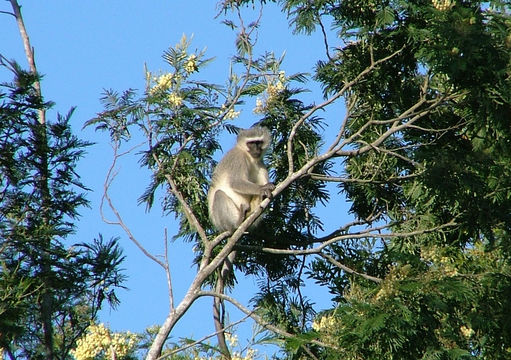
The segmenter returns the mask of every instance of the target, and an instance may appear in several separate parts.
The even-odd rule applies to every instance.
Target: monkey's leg
[[[225,231],[234,231],[241,223],[244,219],[245,215],[248,210],[248,205],[242,204],[238,207],[230,197],[226,193],[221,190],[217,190],[214,196],[212,214],[212,219],[213,223],[218,230]]]

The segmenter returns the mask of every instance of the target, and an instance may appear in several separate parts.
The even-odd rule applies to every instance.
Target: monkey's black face
[[[262,155],[265,149],[263,145],[263,141],[257,140],[255,141],[249,141],[246,143],[248,150],[249,154],[254,158],[260,158]]]

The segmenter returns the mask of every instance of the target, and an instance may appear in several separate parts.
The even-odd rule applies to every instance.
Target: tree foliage
[[[76,340],[94,319],[105,300],[114,305],[119,303],[114,291],[124,280],[120,267],[123,257],[116,238],[105,242],[101,235],[92,242],[66,245],[65,240],[75,229],[79,208],[88,205],[83,193],[86,189],[75,172],[76,163],[90,144],[80,140],[71,132],[69,121],[72,111],[65,116],[58,115],[55,121],[41,123],[38,111],[47,111],[52,104],[44,101],[33,86],[39,79],[38,75],[21,69],[17,64],[4,62],[14,73],[14,82],[2,84],[0,95],[0,296],[0,346],[11,359],[68,359]]]
[[[416,104],[421,104],[421,94],[426,94],[426,103],[436,98],[444,98],[412,126],[389,137],[379,146],[361,156],[352,156],[333,170],[347,178],[338,186],[351,203],[351,211],[361,218],[386,223],[396,236],[375,237],[376,242],[347,241],[331,247],[327,252],[341,263],[383,279],[381,283],[369,284],[365,279],[351,276],[330,262],[323,260],[313,262],[310,275],[329,287],[339,304],[331,313],[332,321],[319,329],[319,338],[328,337],[329,346],[321,353],[334,358],[341,356],[352,359],[469,358],[501,359],[509,357],[510,342],[504,313],[509,306],[510,277],[509,258],[510,195],[509,170],[509,85],[509,6],[505,2],[449,1],[315,2],[287,1],[283,3],[298,31],[311,31],[329,19],[344,44],[317,65],[317,75],[327,94],[332,94],[377,59],[400,52],[351,88],[349,100],[353,101],[352,117],[346,125],[347,135],[358,134],[354,146],[362,148],[395,126],[395,120]]]
[[[86,124],[108,132],[114,147],[114,164],[123,154],[120,149],[143,140],[140,163],[152,172],[151,181],[139,201],[152,208],[160,192],[162,210],[177,217],[180,229],[173,236],[195,243],[197,273],[183,299],[174,302],[168,261],[149,254],[129,230],[106,192],[105,196],[117,220],[132,240],[167,272],[171,307],[167,318],[154,335],[147,358],[158,358],[175,324],[200,296],[213,296],[232,303],[265,327],[277,341],[284,342],[288,358],[407,359],[437,359],[458,358],[505,359],[511,350],[507,317],[511,287],[509,234],[511,222],[510,125],[510,20],[508,2],[429,0],[308,1],[294,0],[278,2],[297,33],[322,32],[326,52],[319,55],[313,76],[285,73],[284,59],[269,53],[255,54],[259,18],[249,24],[243,16],[243,10],[271,6],[264,1],[226,1],[221,4],[227,26],[236,31],[236,51],[225,86],[197,79],[208,62],[204,51],[190,51],[191,42],[185,38],[162,55],[170,70],[159,74],[146,71],[146,90],[107,91],[103,98],[105,109]],[[207,217],[206,194],[222,132],[235,133],[242,123],[236,117],[254,101],[255,123],[270,128],[274,140],[265,161],[269,164],[272,180],[277,184],[272,201],[266,200],[233,234],[216,234]],[[254,298],[252,311],[213,286],[217,269],[233,249],[238,250],[237,272],[257,277],[260,291]],[[335,306],[321,314],[300,291],[308,278],[329,289]],[[349,202],[351,220],[325,224],[318,210],[337,211],[334,200],[341,197]],[[308,103],[301,97],[312,81],[321,84],[323,94],[314,94],[317,101]],[[345,106],[344,118],[320,112],[343,101]],[[264,226],[246,232],[251,222],[264,211]],[[106,183],[111,185],[116,173],[109,171]]]

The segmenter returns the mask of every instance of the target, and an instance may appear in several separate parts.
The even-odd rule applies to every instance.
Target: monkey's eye
[[[247,144],[256,145],[260,146],[261,144],[262,146],[263,141],[257,140],[253,140],[255,141],[248,141]]]

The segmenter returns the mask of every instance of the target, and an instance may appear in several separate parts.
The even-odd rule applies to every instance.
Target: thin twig
[[[164,248],[165,266],[165,270],[167,278],[167,282],[169,295],[169,299],[170,311],[172,311],[175,309],[174,302],[173,288],[172,283],[172,279],[170,269],[170,265],[168,255],[168,234],[167,229],[165,226],[164,233]]]
[[[321,242],[317,247],[306,249],[284,249],[261,247],[246,245],[237,245],[242,249],[250,249],[273,254],[286,255],[304,255],[319,254],[328,246],[340,241],[345,240],[362,239],[366,238],[379,239],[402,238],[426,234],[449,227],[453,227],[458,224],[453,219],[449,222],[432,228],[401,233],[375,233],[373,232],[387,229],[391,225],[385,225],[368,229],[353,233],[348,233],[340,235],[334,235],[330,238],[326,237],[320,239],[318,238],[303,242],[300,244],[309,244]]]
[[[332,264],[340,268],[346,272],[348,273],[357,275],[369,280],[377,283],[381,283],[383,280],[380,278],[368,275],[368,274],[358,272],[344,265],[332,257],[322,252],[318,253],[318,255]]]
[[[106,223],[120,226],[128,236],[131,241],[141,250],[144,255],[166,269],[166,265],[160,260],[145,249],[139,241],[138,241],[124,221],[109,195],[109,189],[117,174],[115,168],[119,157],[124,156],[134,149],[140,146],[140,144],[121,154],[118,154],[118,143],[112,144],[114,153],[112,163],[107,173],[103,188],[103,194],[100,205],[100,213],[103,220]],[[107,220],[103,210],[104,204],[104,200],[106,200],[117,221],[114,222]]]
[[[396,56],[405,49],[405,45],[398,50],[387,56],[376,61],[375,62],[371,55],[371,63],[367,68],[362,71],[350,81],[345,83],[342,88],[331,97],[322,103],[313,107],[294,124],[290,132],[287,143],[288,173],[289,177],[294,171],[293,151],[294,153],[293,142],[294,138],[298,129],[305,121],[308,118],[320,109],[322,109],[334,102],[341,97],[352,87],[364,77],[382,63]]]

